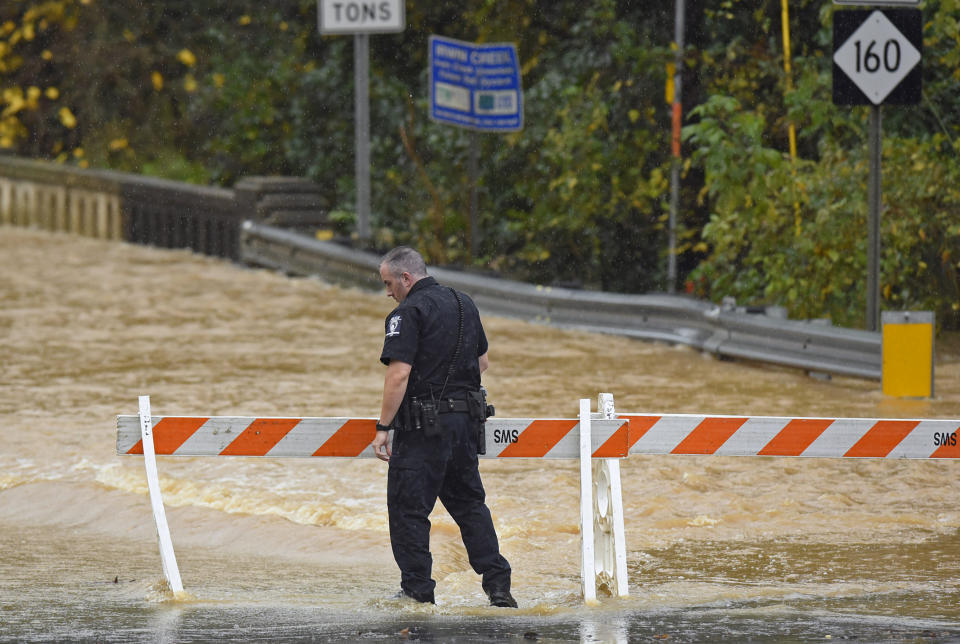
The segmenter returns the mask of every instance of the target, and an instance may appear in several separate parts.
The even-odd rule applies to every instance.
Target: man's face
[[[380,274],[386,289],[386,295],[394,299],[398,304],[404,300],[413,284],[413,281],[409,273],[403,272],[399,277],[393,274],[387,266],[384,264],[380,266]]]

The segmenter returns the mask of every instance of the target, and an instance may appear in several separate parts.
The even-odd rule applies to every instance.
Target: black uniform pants
[[[394,557],[401,571],[401,588],[409,595],[421,601],[434,601],[435,581],[431,578],[432,558],[429,547],[430,525],[429,516],[438,498],[458,525],[470,564],[476,573],[482,575],[482,586],[486,593],[510,589],[511,570],[507,560],[500,554],[498,541],[489,510],[485,504],[485,494],[479,473],[474,424],[467,413],[449,413],[439,415],[440,436],[427,438],[421,430],[397,431],[394,435],[388,473],[388,508],[391,543]]]

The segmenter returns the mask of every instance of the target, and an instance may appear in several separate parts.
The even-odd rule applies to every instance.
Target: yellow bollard
[[[898,397],[932,398],[934,393],[934,313],[930,311],[908,312],[883,311],[881,315],[882,341],[882,390],[884,395]]]

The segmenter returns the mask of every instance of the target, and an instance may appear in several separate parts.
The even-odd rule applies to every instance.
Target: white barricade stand
[[[589,399],[581,399],[579,419],[489,419],[486,430],[487,452],[482,458],[580,458],[581,487],[581,563],[584,601],[595,603],[598,589],[621,597],[628,593],[624,523],[619,460],[629,454],[659,454],[874,458],[960,458],[960,420],[830,418],[748,417],[683,414],[616,414],[612,394],[599,395],[599,413],[591,416]],[[149,397],[141,396],[139,416],[117,416],[117,454],[143,454],[165,576],[173,592],[180,592],[182,585],[161,500],[155,455],[197,455],[287,457],[375,457],[371,444],[375,431],[375,418],[155,417],[150,414]]]
[[[592,422],[589,399],[580,399],[580,439],[579,443],[580,469],[581,553],[582,591],[585,603],[596,603],[596,577],[593,502],[594,491],[592,481],[590,450]]]
[[[590,414],[590,399],[580,400],[581,558],[582,591],[585,603],[596,603],[598,589],[619,597],[628,596],[624,519],[620,477],[619,459],[613,458],[594,459],[591,436],[593,423],[615,418],[613,396],[608,393],[601,393],[598,402],[599,413],[595,417]]]
[[[175,593],[183,592],[183,587],[173,548],[172,541],[167,522],[160,489],[156,462],[151,419],[150,402],[148,396],[139,396],[139,420],[148,488],[157,531],[163,571],[171,591]]]
[[[155,455],[297,457],[352,457],[375,458],[371,443],[375,435],[375,418],[152,417],[148,396],[141,396],[139,416],[121,415],[117,417],[117,453],[121,455],[143,454],[165,576],[175,594],[183,588],[163,507]],[[612,396],[608,395],[608,412],[592,418],[589,399],[581,399],[578,419],[488,419],[486,426],[486,454],[480,458],[580,458],[581,481],[582,573],[585,602],[595,602],[597,588],[621,595],[627,594],[626,562],[618,459],[628,456],[630,421],[614,417]]]
[[[611,458],[593,460],[592,468],[593,480],[592,511],[594,526],[596,586],[615,596],[626,597],[628,593],[624,516],[619,459]],[[600,393],[598,400],[598,417],[605,419],[616,418],[613,395],[609,393]]]

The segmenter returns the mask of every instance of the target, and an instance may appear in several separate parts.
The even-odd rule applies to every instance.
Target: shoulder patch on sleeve
[[[402,318],[401,314],[396,314],[391,317],[388,322],[387,327],[386,337],[391,337],[400,335],[400,325]]]

